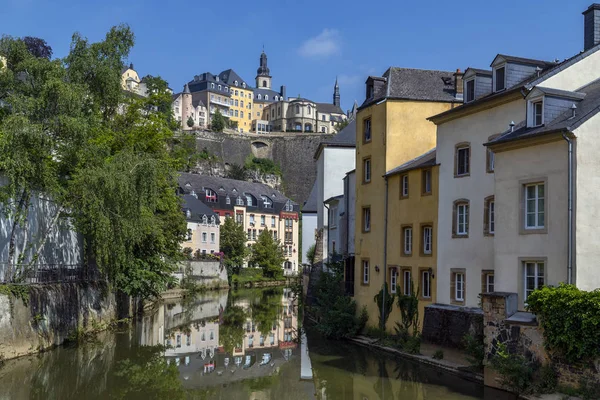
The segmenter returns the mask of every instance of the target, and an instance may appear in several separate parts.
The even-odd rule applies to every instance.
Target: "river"
[[[301,328],[295,297],[290,289],[269,288],[205,293],[186,301],[169,301],[147,310],[142,318],[134,325],[114,332],[105,332],[83,343],[60,347],[44,353],[6,361],[0,368],[0,400],[9,399],[244,399],[260,400],[269,399],[371,400],[382,399],[409,400],[502,398],[501,394],[485,390],[483,386],[431,368],[348,343],[327,341],[308,328],[306,336],[314,379],[301,380],[301,346],[298,333]]]

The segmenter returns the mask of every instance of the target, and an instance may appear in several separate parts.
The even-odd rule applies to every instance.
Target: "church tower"
[[[338,82],[336,76],[336,79],[334,87],[333,100],[333,104],[338,107],[340,107],[340,95]]]
[[[260,65],[257,70],[256,83],[256,88],[267,89],[271,90],[271,80],[270,71],[267,65],[267,56],[263,50],[260,57]]]
[[[194,127],[189,127],[187,123],[189,117],[194,118],[194,112],[192,102],[192,95],[189,88],[187,82],[184,86],[184,90],[181,95],[182,99],[182,104],[181,112],[182,118],[181,122],[183,130],[190,130]]]

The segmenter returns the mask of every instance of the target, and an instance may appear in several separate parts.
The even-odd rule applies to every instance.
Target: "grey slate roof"
[[[316,103],[317,107],[317,111],[320,113],[335,114],[344,114],[343,110],[340,107],[330,103]]]
[[[389,176],[408,171],[421,168],[428,167],[436,165],[436,147],[427,152],[397,167],[387,172],[384,176]]]
[[[525,120],[516,126],[513,132],[508,131],[485,145],[492,145],[517,140],[525,139],[557,132],[572,132],[593,116],[600,112],[600,79],[577,91],[586,94],[585,98],[577,103],[576,117],[572,119],[572,111],[569,109],[552,121],[547,124],[537,127],[530,128],[526,127]]]
[[[282,97],[282,94],[276,91],[270,89],[262,88],[252,88],[252,89],[254,93],[254,99],[258,101],[266,101],[265,100],[265,95],[269,96],[268,102],[273,102],[275,97],[275,96]],[[259,100],[258,98],[258,94],[261,94],[261,99]]]
[[[538,66],[542,68],[542,69],[546,69],[555,66],[558,62],[546,61],[520,57],[502,54],[498,54],[494,59],[490,65],[491,65],[495,62],[496,58],[500,57],[504,58],[507,62],[511,62],[521,64],[525,64],[529,65]]]
[[[318,159],[319,155],[324,147],[347,147],[356,148],[356,120],[352,119],[346,127],[345,127],[331,139],[322,141],[315,152],[314,158]]]
[[[189,194],[185,194],[182,196],[183,202],[182,207],[184,211],[190,210],[191,214],[191,218],[186,218],[187,221],[198,222],[202,221],[202,217],[206,215],[209,219],[211,216],[215,216],[217,224],[219,223],[219,216],[212,209],[207,206],[195,196]]]
[[[317,182],[315,181],[313,185],[312,189],[308,198],[304,204],[302,208],[302,212],[305,213],[317,213]]]
[[[586,94],[581,92],[576,92],[556,89],[539,86],[535,88],[543,93],[548,95],[553,96],[564,98],[580,100],[585,98]]]
[[[454,86],[454,72],[446,71],[426,70],[406,68],[390,67],[383,75],[386,81],[382,89],[374,94],[373,98],[366,99],[361,108],[385,98],[392,99],[400,99],[426,101],[456,102]],[[381,77],[370,77],[370,79],[381,79]]]
[[[224,82],[228,85],[235,88],[236,87],[234,83],[237,79],[238,83],[238,87],[243,89],[242,87],[242,83],[246,82],[246,86],[248,86],[248,83],[243,79],[232,69],[227,69],[229,70],[222,71],[219,75],[220,80]]]
[[[468,71],[472,71],[477,75],[481,75],[492,76],[492,70],[488,70],[475,68],[470,67],[465,70],[465,75]]]

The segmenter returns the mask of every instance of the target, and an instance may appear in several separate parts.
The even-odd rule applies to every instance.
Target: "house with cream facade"
[[[209,123],[207,109],[201,98],[201,93],[191,93],[188,84],[185,84],[182,92],[172,95],[172,111],[175,118],[178,122],[182,130],[187,130],[206,129]],[[190,118],[193,123],[191,126],[188,122]]]
[[[198,256],[217,253],[220,251],[220,220],[218,214],[208,207],[198,199],[198,195],[196,193],[183,195],[183,211],[185,215],[187,224],[187,233],[186,240],[181,244],[182,248],[190,248],[193,254]]]
[[[593,195],[598,173],[595,157],[599,143],[591,133],[598,130],[596,114],[600,65],[600,6],[592,5],[585,13],[585,51],[559,63],[501,55],[496,56],[489,71],[468,69],[463,77],[464,105],[430,118],[437,126],[437,152],[440,165],[438,243],[438,302],[463,306],[478,307],[480,293],[498,291],[519,293],[519,308],[523,309],[528,293],[544,285],[556,285],[562,282],[573,282],[586,291],[600,286],[600,280],[593,275],[593,261],[598,255],[593,240],[595,230],[592,221],[598,207]],[[570,223],[569,198],[573,204]],[[573,184],[570,191],[569,176]]]
[[[266,229],[273,234],[273,238],[279,241],[284,251],[285,260],[282,265],[283,275],[294,275],[298,273],[299,263],[299,206],[280,192],[264,184],[217,177],[186,173],[181,173],[179,179],[179,193],[195,195],[207,206],[219,215],[221,224],[228,218],[235,218],[236,222],[242,225],[247,233],[247,246],[251,248],[262,231]]]

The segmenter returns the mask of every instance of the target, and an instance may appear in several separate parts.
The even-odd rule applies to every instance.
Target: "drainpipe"
[[[568,284],[573,284],[573,211],[573,205],[572,207],[573,199],[573,144],[572,139],[568,137],[566,132],[562,135],[568,144],[568,263],[567,267],[568,271]]]
[[[383,264],[383,272],[384,280],[382,302],[382,316],[381,314],[382,321],[384,321],[385,311],[386,292],[387,268],[387,244],[388,234],[387,230],[388,220],[388,180],[387,176],[384,176],[385,186],[384,212],[384,241]],[[385,324],[382,329],[385,333]]]

